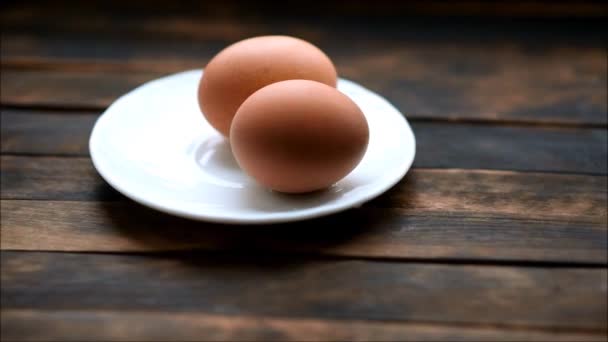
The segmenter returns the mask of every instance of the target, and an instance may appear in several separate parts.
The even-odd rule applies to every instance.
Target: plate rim
[[[110,172],[106,169],[96,151],[96,145],[99,138],[100,123],[107,119],[111,109],[120,104],[129,95],[141,89],[154,83],[158,83],[170,78],[174,78],[195,72],[203,73],[203,69],[192,69],[160,77],[146,82],[120,96],[109,106],[103,112],[96,120],[89,138],[89,152],[93,165],[102,178],[113,188],[126,197],[140,204],[167,214],[199,221],[228,224],[251,225],[274,224],[307,220],[329,215],[357,207],[381,195],[401,181],[411,168],[416,154],[416,138],[407,119],[400,111],[381,95],[351,80],[339,78],[339,82],[344,82],[352,84],[362,89],[376,97],[386,105],[391,107],[400,119],[407,129],[407,133],[412,139],[411,158],[404,158],[404,162],[398,166],[401,171],[381,186],[352,199],[330,205],[318,206],[289,212],[275,213],[269,213],[261,217],[243,217],[243,215],[230,217],[210,214],[204,212],[194,213],[190,211],[176,209],[160,205],[142,196],[124,189]]]

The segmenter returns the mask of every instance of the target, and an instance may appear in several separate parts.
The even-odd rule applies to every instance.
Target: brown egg
[[[367,121],[358,106],[349,98],[336,89],[321,83],[307,80],[288,80],[269,85],[252,94],[239,108],[232,123],[230,135],[231,148],[238,163],[244,171],[266,187],[280,192],[293,193],[310,192],[328,187],[344,177],[353,170],[362,158],[367,148],[369,133]]]
[[[330,59],[319,49],[313,45],[303,40],[286,36],[261,36],[240,41],[224,49],[209,62],[204,71],[198,90],[198,98],[200,107],[209,123],[225,136],[229,135],[231,121],[240,105],[252,94],[259,89],[274,82],[292,79],[303,79],[314,80],[335,87],[337,80],[336,70]]]

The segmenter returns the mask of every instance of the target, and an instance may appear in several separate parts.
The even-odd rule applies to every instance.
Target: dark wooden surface
[[[1,338],[7,341],[34,340],[128,340],[321,340],[606,341],[608,337],[608,145],[606,21],[608,8],[600,2],[457,2],[449,6],[443,1],[397,2],[378,0],[372,4],[361,1],[329,1],[314,7],[303,1],[291,2],[292,9],[277,6],[275,2],[17,2],[2,3],[0,192]],[[115,98],[144,82],[177,71],[202,67],[223,46],[251,35],[293,34],[317,44],[333,58],[340,74],[383,94],[405,114],[412,125],[418,142],[414,167],[403,180],[385,194],[359,208],[325,218],[289,224],[248,227],[195,222],[165,215],[131,202],[107,185],[94,170],[88,155],[88,138],[95,120]]]

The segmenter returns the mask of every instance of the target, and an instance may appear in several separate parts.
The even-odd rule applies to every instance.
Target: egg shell
[[[358,106],[348,97],[336,89],[318,82],[306,80],[288,80],[269,85],[252,94],[239,108],[232,123],[230,136],[231,148],[237,162],[244,171],[264,186],[277,191],[289,193],[299,193],[319,190],[330,186],[344,177],[354,169],[363,157],[369,140],[369,128],[364,115]]]
[[[223,50],[212,59],[206,67],[200,82],[198,92],[198,99],[201,110],[209,123],[224,136],[228,136],[231,122],[239,106],[254,92],[267,85],[280,81],[292,79],[303,79],[314,80],[335,87],[337,80],[336,70],[329,57],[318,48],[304,40],[287,36],[262,36],[244,40],[231,45]]]

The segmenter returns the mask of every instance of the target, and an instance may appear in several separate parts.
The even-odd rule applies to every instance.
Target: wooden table
[[[362,2],[324,3],[314,7],[299,1],[292,10],[276,9],[269,3],[193,2],[188,6],[175,2],[82,3],[13,2],[2,7],[1,134],[1,316],[3,340],[336,340],[607,340],[607,124],[606,6],[593,4],[508,7],[457,5],[450,8],[439,2],[366,5]],[[221,48],[244,37],[273,33],[296,35],[316,43],[334,59],[340,74],[383,94],[409,118],[418,141],[415,166],[401,182],[384,195],[357,209],[329,217],[300,223],[259,227],[226,226],[184,220],[155,212],[122,197],[99,177],[89,160],[87,143],[92,126],[102,111],[120,95],[147,80],[178,71],[201,67]]]

